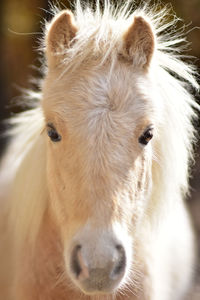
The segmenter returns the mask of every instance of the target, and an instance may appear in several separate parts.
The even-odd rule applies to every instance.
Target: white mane
[[[157,39],[156,50],[151,67],[153,76],[157,86],[157,91],[161,102],[162,112],[162,125],[159,131],[159,142],[154,148],[155,161],[153,163],[153,182],[154,186],[151,207],[159,201],[167,199],[171,195],[188,192],[188,166],[193,153],[192,146],[194,139],[194,129],[191,121],[195,116],[193,107],[198,108],[191,94],[186,87],[188,83],[195,88],[199,88],[195,79],[195,71],[193,66],[183,61],[180,53],[186,44],[184,36],[173,29],[178,20],[175,16],[171,22],[165,24],[169,12],[168,8],[159,9],[155,6],[151,7],[146,5],[137,9],[133,12],[134,2],[128,0],[125,5],[115,8],[106,0],[104,4],[105,8],[101,12],[99,1],[96,1],[95,11],[87,5],[81,6],[79,0],[77,0],[74,10],[75,16],[79,30],[74,42],[66,52],[65,67],[65,72],[79,67],[83,62],[95,59],[97,64],[101,64],[109,58],[115,60],[117,56],[116,52],[120,45],[119,39],[134,16],[142,15],[150,21]],[[13,173],[21,174],[18,178],[16,183],[14,178],[14,197],[11,206],[11,215],[13,226],[18,234],[23,239],[28,235],[34,238],[47,206],[47,192],[45,188],[45,144],[43,140],[43,130],[45,125],[39,103],[37,108],[21,114],[13,120],[16,127],[11,133],[13,137],[2,163],[1,176],[5,177],[5,170],[9,170],[10,178],[13,179]],[[19,153],[19,162],[12,170],[11,167]],[[59,9],[53,7],[54,14],[58,13]]]
[[[95,10],[88,4],[81,5],[79,0],[77,0],[73,12],[74,13],[78,29],[79,29],[74,41],[72,42],[73,46],[65,50],[66,56],[64,62],[66,66],[66,70],[78,68],[82,62],[96,59],[101,65],[108,57],[114,59],[119,50],[120,44],[119,40],[132,21],[134,16],[144,16],[152,25],[157,40],[156,55],[157,67],[161,66],[165,69],[179,76],[184,80],[190,83],[197,88],[198,86],[193,75],[195,71],[192,65],[182,62],[183,55],[180,54],[187,46],[183,28],[177,31],[176,24],[179,20],[175,15],[172,15],[172,9],[167,6],[162,8],[158,5],[152,4],[152,5],[142,2],[140,7],[135,8],[133,0],[126,1],[125,3],[118,1],[118,4],[112,5],[111,1],[105,0],[103,11],[101,8],[100,1],[96,0]],[[60,9],[52,5],[51,10],[53,15],[59,14]],[[45,30],[48,31],[50,23],[46,22]],[[170,14],[172,20],[169,22],[165,22]],[[45,45],[43,40],[41,49],[45,51]]]

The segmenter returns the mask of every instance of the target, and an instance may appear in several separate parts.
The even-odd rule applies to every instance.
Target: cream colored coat
[[[79,299],[182,300],[186,295],[191,284],[194,264],[194,240],[189,218],[184,203],[184,197],[188,190],[188,170],[192,153],[192,147],[194,130],[191,122],[194,117],[192,106],[197,106],[185,88],[182,79],[197,87],[192,68],[175,55],[180,43],[185,40],[177,33],[165,34],[172,24],[164,24],[163,19],[168,12],[165,8],[160,13],[146,7],[131,14],[128,4],[116,12],[106,0],[104,12],[100,12],[98,1],[96,11],[82,8],[77,0],[74,16],[69,10],[59,12],[54,10],[55,16],[46,27],[44,42],[44,51],[47,58],[47,65],[37,108],[28,111],[13,119],[14,127],[10,144],[2,162],[0,174],[1,218],[0,273],[0,300],[75,300]],[[126,259],[126,264],[121,279],[107,295],[103,295],[97,290],[90,296],[80,277],[75,277],[69,265],[74,241],[81,241],[82,247],[79,259],[82,268],[87,269],[83,276],[90,271],[90,265],[103,268],[113,250],[111,240],[115,240],[123,246]],[[45,127],[49,130],[49,124],[53,124],[62,139],[58,142],[52,142],[47,135]],[[153,139],[145,146],[140,143],[139,139],[150,125],[153,126]],[[177,75],[180,80],[173,77],[172,73]]]

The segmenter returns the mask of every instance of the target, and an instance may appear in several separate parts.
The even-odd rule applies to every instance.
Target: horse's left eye
[[[149,127],[149,128],[145,130],[143,134],[139,137],[139,143],[143,145],[147,145],[149,142],[153,137],[153,127]]]
[[[54,124],[47,124],[47,133],[50,138],[53,142],[59,142],[61,139],[61,137],[58,133],[53,125]]]

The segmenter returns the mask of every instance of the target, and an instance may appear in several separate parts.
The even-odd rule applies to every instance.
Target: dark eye
[[[56,130],[53,124],[47,124],[47,133],[50,138],[53,142],[59,142],[61,139],[61,137]]]
[[[153,127],[148,127],[150,128],[147,128],[144,132],[139,138],[139,143],[143,145],[147,145],[152,138],[153,138]]]

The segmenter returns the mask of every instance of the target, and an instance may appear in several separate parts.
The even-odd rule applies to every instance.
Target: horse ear
[[[61,62],[64,57],[65,50],[70,47],[70,42],[72,41],[76,34],[78,29],[75,23],[74,16],[71,11],[67,10],[63,10],[57,15],[53,18],[47,30],[46,39],[46,54],[49,67],[50,66],[54,65],[53,66],[57,65]]]
[[[134,65],[141,68],[146,69],[147,69],[151,61],[153,54],[155,46],[155,38],[153,32],[153,31],[150,25],[143,17],[139,16],[135,16],[133,21],[127,31],[124,35],[123,54],[124,57],[129,60],[133,61]]]

